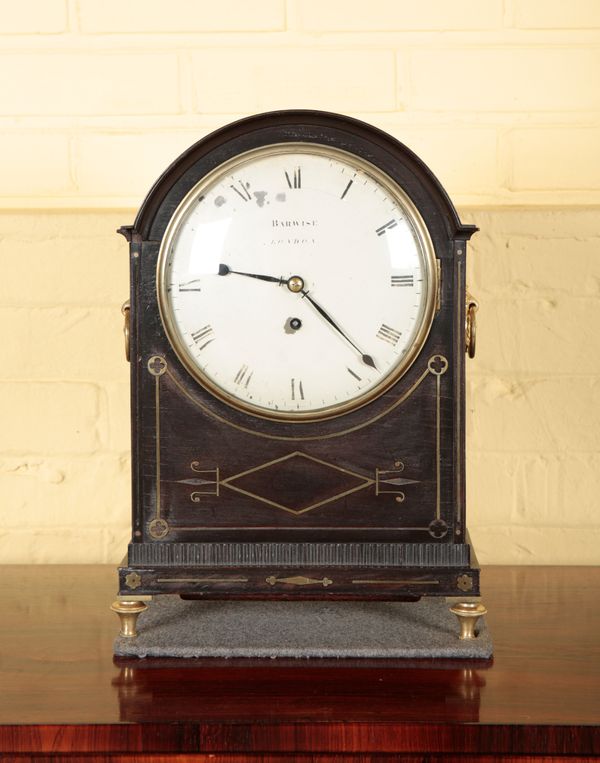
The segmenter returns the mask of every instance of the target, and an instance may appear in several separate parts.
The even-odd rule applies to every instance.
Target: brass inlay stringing
[[[399,473],[405,468],[401,462],[397,470],[382,470],[376,467],[374,479],[301,452],[296,451],[280,458],[267,462],[224,479],[220,478],[219,467],[203,470],[198,468],[200,462],[194,460],[189,466],[198,473],[215,474],[215,479],[205,482],[214,485],[214,492],[194,491],[190,495],[192,501],[199,502],[201,495],[218,495],[221,485],[253,499],[295,515],[300,515],[374,485],[376,495],[395,492],[381,489],[381,483],[399,484],[415,483],[419,481],[395,477],[381,479],[381,475]],[[301,456],[360,480],[361,484],[301,509],[294,509],[234,485],[233,481],[294,456]],[[326,439],[360,429],[381,418],[407,399],[429,374],[435,375],[436,382],[436,519],[440,520],[441,508],[441,466],[440,419],[441,377],[448,370],[448,360],[442,355],[436,354],[429,359],[427,368],[404,395],[385,411],[369,421],[341,432],[319,437],[287,437],[266,435],[235,425],[212,413],[190,395],[178,382],[161,356],[153,356],[148,363],[148,369],[155,379],[156,429],[156,516],[149,524],[149,534],[157,540],[166,537],[171,529],[167,521],[161,518],[160,463],[160,376],[166,374],[185,395],[207,413],[221,421],[243,431],[277,440],[309,440]],[[431,526],[425,527],[397,527],[398,530],[423,530],[431,532]],[[192,531],[206,528],[198,527],[177,527],[178,531]],[[401,491],[397,491],[397,500],[403,501],[406,495]]]
[[[280,583],[298,586],[313,585],[318,584],[327,587],[333,583],[333,581],[326,577],[319,579],[310,578],[305,576],[295,576],[284,578],[278,578],[274,576],[268,576],[265,580],[269,585],[273,586]]]
[[[156,444],[156,519],[160,518],[161,508],[160,469],[161,471],[160,437],[160,378],[157,374],[155,381],[155,422]]]
[[[212,469],[199,469],[200,464],[199,461],[191,461],[190,468],[197,473],[207,475],[214,475],[214,479],[202,479],[200,483],[206,486],[203,490],[195,490],[190,494],[190,498],[193,502],[198,503],[200,502],[202,496],[211,496],[219,497],[220,475],[218,466]],[[185,480],[182,482],[189,482],[190,484],[194,484],[194,480]],[[214,487],[211,489],[211,485]]]
[[[187,531],[194,532],[203,531],[223,531],[224,526],[197,525],[193,526],[175,525],[172,528],[178,532]],[[259,530],[281,530],[281,525],[251,525],[242,527],[238,526],[228,529],[233,529],[237,532],[242,531],[253,533]],[[344,526],[348,530],[355,530],[365,532],[390,531],[390,524],[382,526]],[[412,526],[406,527],[394,525],[392,529],[397,530],[425,531],[429,531],[430,526]],[[323,531],[336,530],[340,529],[339,525],[335,526],[325,526],[319,525],[318,529]],[[292,526],[286,529],[292,531],[297,530],[303,533],[305,528]]]
[[[150,523],[148,528],[150,536],[156,539],[160,539],[166,536],[169,531],[169,526],[167,522],[161,518],[161,484],[160,480],[161,476],[160,406],[160,377],[166,373],[168,369],[167,361],[161,356],[155,355],[148,360],[147,367],[149,373],[155,377],[155,428],[156,450],[156,506],[155,517]]]
[[[440,520],[441,504],[441,479],[440,446],[440,376],[438,375],[436,379],[436,518]]]
[[[262,464],[222,480],[220,484],[234,491],[252,498],[263,503],[295,515],[300,515],[331,502],[338,500],[351,494],[369,487],[374,484],[374,480],[364,475],[348,470],[326,461],[314,457],[296,450],[295,452]],[[302,457],[314,462],[328,467],[339,472],[349,475],[361,481],[361,484],[300,509],[294,509],[234,485],[233,481],[294,457]]]
[[[382,579],[380,580],[357,579],[350,581],[355,584],[391,585],[389,584],[400,585],[436,585],[441,582],[438,580],[425,580],[427,581],[413,580]]]
[[[435,355],[428,361],[428,368],[432,374],[436,375],[436,518],[440,520],[441,506],[441,443],[440,420],[441,384],[441,376],[446,373],[448,366],[448,361],[443,355]]]
[[[405,496],[404,492],[399,489],[394,489],[394,486],[398,486],[418,483],[420,480],[409,479],[398,476],[404,471],[404,465],[398,461],[399,467],[395,469],[387,470],[376,468],[375,473],[375,495],[391,494],[396,495],[397,499],[400,498],[400,502],[404,500]],[[385,489],[381,485],[391,485],[393,489]]]
[[[455,451],[456,457],[455,480],[455,512],[456,530],[460,529],[461,517],[461,497],[462,477],[461,450],[463,446],[462,439],[462,429],[460,425],[455,428]],[[464,359],[462,346],[461,315],[462,307],[460,299],[456,299],[456,320],[455,334],[456,338],[455,345],[456,349],[454,362],[458,380],[462,380],[463,376],[462,365]],[[461,422],[462,398],[462,381],[454,385],[455,393],[455,422]],[[456,267],[457,271],[456,280],[456,292],[460,295],[462,287],[462,270],[463,260],[458,255]]]
[[[225,577],[221,578],[207,577],[202,578],[165,578],[157,579],[157,583],[233,583],[237,582],[244,583],[249,582],[248,578],[240,577]]]
[[[220,422],[244,433],[273,440],[282,441],[315,441],[336,438],[360,430],[374,423],[390,413],[413,394],[430,372],[428,367],[407,391],[394,403],[381,413],[362,423],[349,428],[325,435],[307,436],[292,436],[272,435],[233,423],[224,417],[219,415],[204,405],[183,386],[168,369],[167,374],[181,393],[206,414]]]

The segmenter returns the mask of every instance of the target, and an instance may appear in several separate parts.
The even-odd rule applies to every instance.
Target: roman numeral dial
[[[252,429],[252,416],[286,422],[305,422],[342,416],[372,402],[392,386],[416,358],[433,319],[437,276],[433,248],[424,233],[426,226],[407,196],[383,171],[363,158],[323,144],[291,142],[246,151],[209,171],[191,190],[167,228],[161,248],[159,288],[164,327],[175,350],[205,394],[219,398],[219,415],[227,415],[226,405],[238,408],[240,426]]]

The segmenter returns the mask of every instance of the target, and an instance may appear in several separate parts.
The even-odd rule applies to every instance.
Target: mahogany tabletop
[[[600,567],[489,567],[482,570],[482,597],[489,610],[487,619],[494,643],[493,662],[400,661],[114,660],[111,645],[118,629],[117,617],[109,611],[117,581],[115,567],[73,566],[0,566],[0,758],[18,754],[21,760],[68,756],[84,759],[141,761],[184,760],[238,761],[429,760],[496,760],[553,759],[568,754],[584,761],[600,755]]]

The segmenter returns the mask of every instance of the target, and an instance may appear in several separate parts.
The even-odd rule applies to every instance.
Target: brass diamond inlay
[[[296,451],[283,457],[262,464],[258,466],[222,480],[221,485],[270,506],[295,515],[301,515],[373,485],[375,481],[371,478],[301,452]],[[282,495],[289,494],[300,496],[299,505],[286,505],[274,499]]]

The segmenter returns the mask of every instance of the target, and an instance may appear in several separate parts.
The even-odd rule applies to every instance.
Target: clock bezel
[[[371,403],[393,387],[410,369],[418,357],[430,333],[435,316],[439,285],[437,262],[432,238],[419,210],[404,189],[385,172],[359,154],[330,145],[305,140],[288,142],[267,143],[239,153],[222,162],[204,175],[191,187],[178,204],[167,225],[160,245],[156,271],[156,289],[160,316],[167,338],[177,357],[192,378],[214,397],[242,413],[268,421],[291,423],[313,423],[332,419],[355,411]],[[196,204],[198,197],[216,180],[255,158],[288,153],[303,153],[340,159],[353,164],[379,184],[398,202],[415,233],[423,266],[424,282],[428,284],[419,327],[414,335],[412,343],[395,367],[382,378],[379,383],[362,394],[338,404],[302,411],[281,411],[251,404],[231,394],[217,384],[201,370],[189,352],[175,324],[167,293],[166,276],[171,248],[175,237],[190,208]]]

